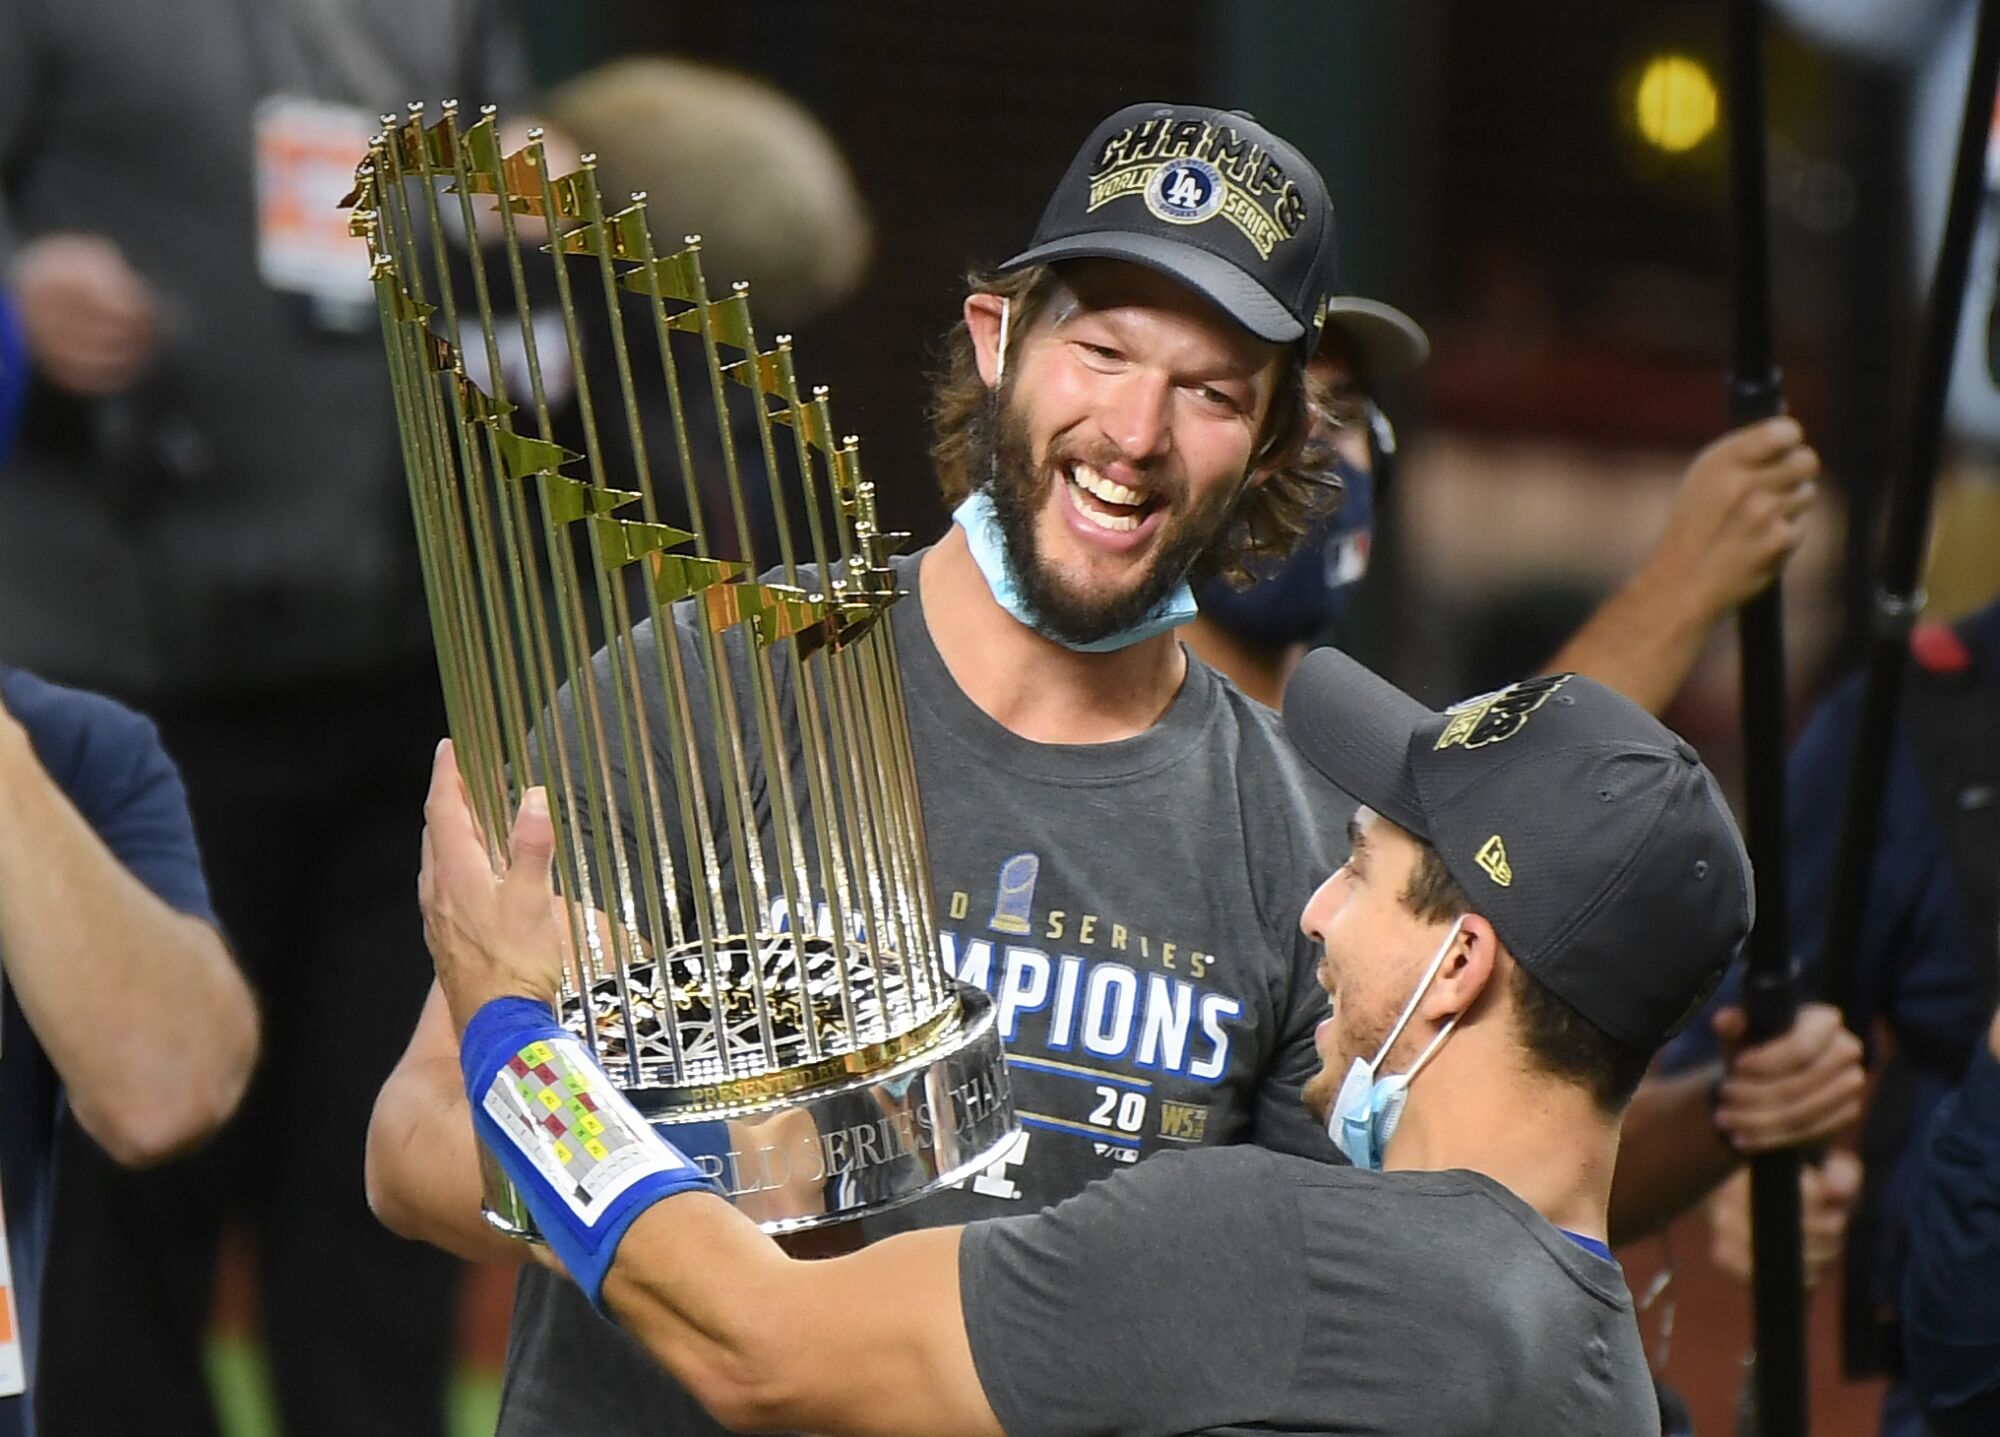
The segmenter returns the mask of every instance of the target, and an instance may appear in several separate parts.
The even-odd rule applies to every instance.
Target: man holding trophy
[[[1537,678],[1434,714],[1334,650],[1311,655],[1285,697],[1287,729],[1318,771],[1361,799],[1350,858],[1306,903],[1301,931],[1325,947],[1318,978],[1332,1005],[1315,1033],[1322,1063],[1304,1098],[1354,1164],[1343,1169],[1245,1146],[1160,1158],[1040,1213],[902,1235],[842,1259],[791,1261],[634,1112],[548,1013],[562,970],[546,804],[532,791],[513,830],[511,867],[496,879],[445,745],[433,773],[421,891],[439,977],[462,1035],[463,1074],[484,1138],[515,1181],[569,1275],[730,1428],[846,1433],[1339,1432],[1657,1432],[1657,1411],[1628,1291],[1606,1244],[1620,1117],[1659,1043],[1699,1008],[1751,926],[1750,865],[1719,789],[1692,749],[1631,702],[1579,675]],[[611,1116],[606,1141],[630,1186],[595,1217],[570,1216],[539,1123],[510,1131],[489,1117],[523,1065],[547,1064]]]
[[[731,1419],[832,1430],[1016,1429],[1002,1397],[974,1381],[958,1307],[958,1223],[1039,1211],[1142,1159],[1177,1148],[1240,1143],[1333,1164],[1339,1156],[1300,1098],[1326,1062],[1316,923],[1294,917],[1346,847],[1342,764],[1302,761],[1271,715],[1189,657],[1170,631],[1193,613],[1188,574],[1228,574],[1285,554],[1332,499],[1302,379],[1335,295],[1332,218],[1323,181],[1294,147],[1237,112],[1141,104],[1099,125],[1056,190],[1030,247],[972,285],[936,399],[935,461],[956,522],[929,550],[890,556],[853,454],[792,378],[788,344],[760,353],[738,295],[711,301],[690,255],[655,255],[642,205],[607,216],[589,171],[559,181],[447,119],[385,131],[359,193],[356,226],[374,235],[438,193],[508,195],[500,210],[576,221],[560,246],[587,280],[650,299],[669,388],[686,333],[705,336],[714,404],[764,402],[764,469],[775,485],[790,447],[810,492],[819,450],[848,528],[752,585],[700,535],[605,516],[646,499],[560,474],[582,458],[528,435],[540,394],[483,395],[458,362],[506,299],[421,290],[414,248],[384,237],[377,269],[393,362],[413,378],[408,413],[473,437],[417,464],[419,527],[436,526],[433,602],[457,747],[433,794],[429,920],[442,976],[370,1128],[369,1197],[389,1226],[471,1256],[523,1255],[506,1231],[540,1230],[594,1298],[629,1222],[635,1224],[632,1302],[604,1289],[628,1325]],[[687,1430],[700,1416],[640,1345],[597,1316],[574,1284],[532,1265],[518,1286],[500,1432]],[[942,1363],[909,1395],[946,1406],[736,1406],[740,1353],[715,1337],[737,1278],[847,1337],[878,1330],[838,1304],[865,1291],[901,1358]],[[480,530],[520,483],[539,485],[544,518],[588,531],[601,567],[645,576],[650,618],[633,625],[622,581],[597,584],[610,642],[590,663],[552,661],[590,587],[554,571],[552,619],[451,574],[522,567]],[[851,1110],[818,1107],[805,1198],[745,1159],[783,1117],[759,1108],[789,1042],[810,1059],[889,1055],[867,1098],[906,1129],[854,1146]],[[966,1087],[912,1077],[934,1014],[915,949],[933,950],[967,1008],[962,1031],[1006,1041],[1004,1079]],[[779,1234],[862,1213],[868,1238],[933,1228],[803,1278],[718,1204],[657,1200],[712,1179]],[[760,1047],[698,1133],[642,1093],[663,1072],[685,1087],[733,1031]],[[473,1018],[501,991],[547,1006],[560,973],[568,1045],[524,1037],[511,1084],[460,1066],[526,1033]],[[1588,1267],[1605,1234],[1594,1169],[1586,1192],[1551,1201],[1558,1225],[1590,1239],[1553,1261],[1620,1311],[1614,1270]],[[742,1258],[706,1303],[653,1286],[654,1256],[713,1206],[686,1249]],[[1513,960],[1469,918],[1446,946],[1462,1014]],[[488,1148],[566,1175],[567,1220],[500,1154],[515,1190],[482,1179],[468,1081]],[[1606,1401],[1622,1405],[1637,1352],[1628,1314],[1599,1347]],[[480,891],[468,856],[503,868],[514,794],[549,784],[515,836],[513,877]],[[507,930],[548,918],[526,853],[550,863],[565,902],[550,945]],[[1673,1011],[1602,1024],[1643,1060]],[[437,476],[487,463],[504,481],[440,500]],[[1615,1133],[1623,1082],[1595,1091],[1591,1143]],[[820,967],[813,946],[880,949],[871,968]],[[997,1152],[987,1143],[1007,1085],[1021,1136]],[[1393,807],[1378,846],[1394,850],[1424,826]],[[1109,1342],[1133,1313],[1083,1293]],[[883,1374],[859,1361],[827,1379],[864,1395]],[[619,392],[632,412],[637,362],[618,349]],[[919,1326],[956,1347],[895,1346]],[[1379,681],[1330,659],[1359,695]],[[545,1122],[556,1147],[521,1158]]]

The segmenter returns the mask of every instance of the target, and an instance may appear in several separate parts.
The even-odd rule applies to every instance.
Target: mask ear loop
[[[998,351],[994,383],[997,390],[1003,382],[1009,339],[1010,309],[1010,300],[1003,296],[999,328]]]
[[[1383,1061],[1408,1022],[1437,973],[1463,925],[1465,915],[1460,915],[1446,935],[1420,983],[1409,1000],[1369,1066],[1371,1077]],[[1457,1020],[1455,1015],[1434,1037],[1408,1075],[1412,1076],[1429,1058]]]

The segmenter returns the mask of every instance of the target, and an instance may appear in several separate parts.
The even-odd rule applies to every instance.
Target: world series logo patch
[[[1144,189],[1144,200],[1150,212],[1161,220],[1178,224],[1196,224],[1208,220],[1221,210],[1224,191],[1222,176],[1215,167],[1202,160],[1182,159],[1159,165]]]

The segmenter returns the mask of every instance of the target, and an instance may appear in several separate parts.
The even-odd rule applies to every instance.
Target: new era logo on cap
[[[1119,258],[1151,267],[1189,285],[1260,337],[1276,342],[1316,344],[1334,285],[1332,217],[1324,183],[1312,165],[1293,147],[1242,113],[1153,104],[1128,107],[1107,119],[1087,140],[1052,196],[1029,249],[1006,262],[1002,269],[1069,258]]]

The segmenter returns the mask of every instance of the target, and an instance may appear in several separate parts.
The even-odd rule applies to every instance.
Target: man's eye
[[[1232,396],[1211,386],[1196,386],[1196,395],[1205,403],[1218,408],[1234,411],[1240,408]]]

